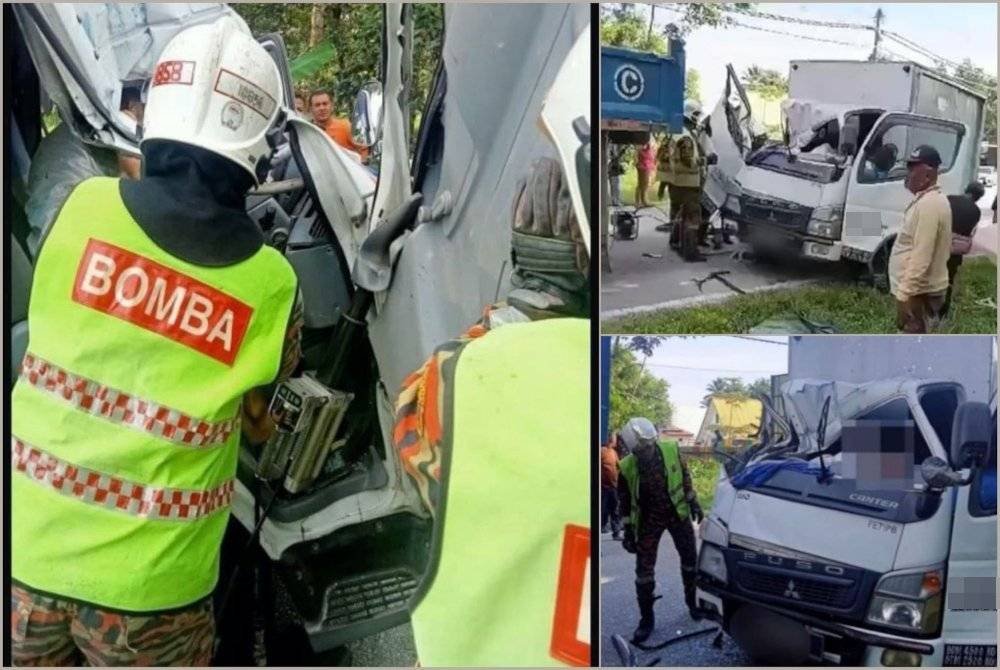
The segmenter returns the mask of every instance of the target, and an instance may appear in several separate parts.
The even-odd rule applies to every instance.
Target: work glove
[[[714,153],[710,153],[706,158],[706,165],[716,165],[718,162],[718,156]]]
[[[697,523],[701,523],[704,519],[704,515],[702,510],[699,504],[695,499],[689,502],[690,511],[690,515],[692,520]]]
[[[637,553],[637,546],[634,526],[630,524],[625,524],[624,531],[624,535],[622,543],[623,548],[629,553],[633,554]]]
[[[512,246],[511,253],[514,270],[511,279],[512,289],[507,302],[533,317],[560,315],[584,316],[589,308],[589,261],[560,163],[552,158],[540,158],[533,163],[526,178],[518,184],[512,207]]]

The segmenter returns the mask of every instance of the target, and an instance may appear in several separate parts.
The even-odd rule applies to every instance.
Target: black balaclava
[[[151,140],[143,146],[143,175],[138,181],[123,179],[120,183],[120,194],[127,209],[147,235],[163,250],[180,259],[198,265],[216,267],[233,265],[250,257],[262,246],[264,239],[259,227],[245,212],[245,196],[254,183],[249,174],[232,162],[204,149],[168,140]]]

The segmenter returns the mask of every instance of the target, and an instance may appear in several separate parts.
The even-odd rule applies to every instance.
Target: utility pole
[[[879,60],[879,49],[882,38],[881,25],[884,15],[884,14],[880,6],[875,14],[874,41],[874,45],[872,53],[869,60],[873,62]]]
[[[655,13],[657,6],[653,3],[650,8],[650,17],[647,35],[647,47],[651,41],[651,37],[654,25]]]

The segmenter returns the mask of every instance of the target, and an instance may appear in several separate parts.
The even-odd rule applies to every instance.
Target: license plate
[[[996,655],[997,649],[996,645],[960,645],[946,644],[944,653],[943,666],[948,667],[996,667]]]

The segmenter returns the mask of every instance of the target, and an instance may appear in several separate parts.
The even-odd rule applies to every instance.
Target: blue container
[[[602,128],[617,128],[633,130],[656,128],[678,133],[682,131],[685,76],[685,58],[683,41],[671,39],[669,56],[664,56],[617,47],[601,46],[601,98]]]

